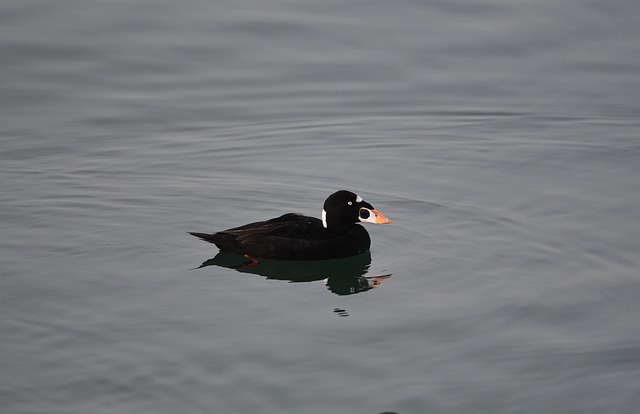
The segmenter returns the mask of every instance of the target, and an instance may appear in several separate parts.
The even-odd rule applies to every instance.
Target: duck
[[[261,259],[290,260],[315,260],[338,259],[362,254],[370,251],[371,241],[368,231],[358,223],[389,224],[393,222],[381,214],[373,206],[351,191],[339,190],[330,195],[324,202],[321,219],[296,213],[289,213],[268,220],[255,222],[213,233],[188,232],[192,235],[215,245],[223,252],[240,255],[257,263]]]

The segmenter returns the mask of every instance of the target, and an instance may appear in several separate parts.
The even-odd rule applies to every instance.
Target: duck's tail
[[[205,241],[211,243],[215,243],[214,239],[212,234],[196,232],[188,232],[188,233]]]

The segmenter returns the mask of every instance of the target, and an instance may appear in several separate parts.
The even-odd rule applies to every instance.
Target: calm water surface
[[[414,1],[398,2],[280,1],[27,1],[4,1],[0,7],[0,233],[0,403],[3,413],[383,413],[636,413],[640,407],[640,121],[640,3],[633,1]],[[211,263],[218,250],[186,234],[190,231],[214,231],[294,211],[319,216],[325,196],[339,188],[354,190],[395,222],[390,226],[367,226],[373,241],[371,255],[336,263],[297,265],[267,262],[261,269],[224,267]]]

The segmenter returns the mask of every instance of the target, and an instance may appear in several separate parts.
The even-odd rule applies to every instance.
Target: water
[[[640,53],[637,1],[338,2],[334,1],[66,1],[4,1],[0,7],[1,266],[0,279],[0,401],[3,413],[381,413],[636,413],[640,404],[640,237]],[[370,259],[314,271],[277,266],[268,273],[200,265],[216,255],[217,250],[185,233],[189,231],[214,231],[294,211],[319,216],[324,197],[340,187],[355,191],[395,222],[390,226],[367,226],[373,241]],[[349,270],[355,283],[344,286],[322,279]]]

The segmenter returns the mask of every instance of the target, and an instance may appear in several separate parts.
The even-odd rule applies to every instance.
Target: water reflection
[[[339,295],[348,295],[367,291],[379,286],[382,280],[389,278],[392,274],[370,277],[365,277],[371,263],[371,253],[367,252],[357,256],[341,259],[310,261],[290,261],[261,259],[257,262],[242,256],[223,252],[219,252],[215,257],[204,262],[198,268],[215,265],[236,270],[240,272],[260,275],[269,279],[286,280],[293,282],[309,282],[323,280],[330,291]]]

